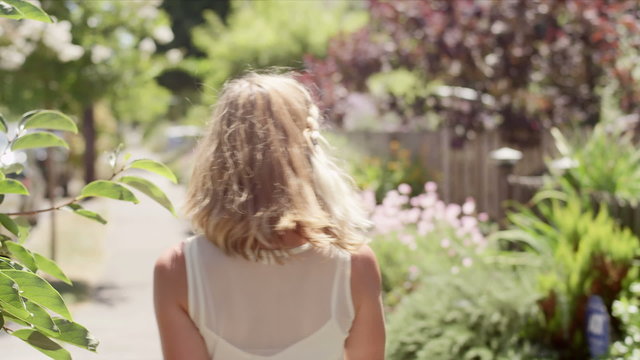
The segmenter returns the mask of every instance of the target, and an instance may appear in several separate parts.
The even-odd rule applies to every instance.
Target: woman
[[[187,211],[200,234],[175,247],[159,258],[155,266],[154,295],[157,318],[165,360],[241,360],[258,359],[281,360],[383,360],[385,336],[380,291],[380,275],[374,254],[365,243],[363,232],[368,223],[349,178],[339,170],[325,154],[319,142],[323,140],[318,131],[319,112],[305,88],[289,76],[252,74],[227,83],[221,93],[210,124],[198,148],[187,200]]]

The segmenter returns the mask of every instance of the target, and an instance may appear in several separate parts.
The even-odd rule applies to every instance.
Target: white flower
[[[155,52],[156,51],[156,47],[155,43],[151,38],[147,37],[140,41],[140,42],[138,47],[140,51],[145,52],[143,53],[151,54]]]
[[[23,53],[19,51],[14,47],[11,46],[9,47],[0,48],[0,69],[7,70],[15,70],[19,68],[23,64],[26,59],[26,57]]]
[[[155,28],[153,32],[153,37],[161,44],[165,44],[170,42],[174,39],[174,35],[170,27],[168,26],[160,26],[156,28]]]
[[[106,46],[97,44],[99,45],[94,45],[91,50],[91,61],[95,64],[100,63],[106,60],[112,56],[114,51],[110,48]]]
[[[167,51],[166,56],[169,63],[174,64],[174,65],[180,62],[183,58],[183,54],[181,50],[176,48],[174,48]],[[374,207],[375,205],[375,197],[374,199]]]
[[[158,10],[155,5],[147,5],[140,7],[137,12],[137,16],[144,19],[153,19],[157,17],[159,11]]]
[[[49,24],[46,27],[42,39],[45,45],[56,52],[60,61],[65,62],[76,60],[80,58],[84,53],[84,48],[78,45],[72,44],[71,25],[69,21],[64,20],[57,23]]]
[[[76,60],[82,57],[84,53],[84,49],[82,46],[71,44],[69,44],[63,48],[59,49],[58,56],[59,60],[63,62],[67,62]]]
[[[57,52],[60,49],[66,45],[71,43],[72,37],[70,30],[71,30],[71,24],[68,20],[64,20],[59,22],[50,24],[47,25],[44,33],[43,40],[44,44],[48,47],[52,49]]]

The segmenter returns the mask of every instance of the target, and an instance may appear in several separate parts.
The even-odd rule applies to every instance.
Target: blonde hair
[[[318,132],[319,122],[318,109],[305,88],[290,76],[251,73],[241,78],[230,81],[223,88],[205,134],[198,145],[194,167],[187,197],[186,210],[196,228],[217,246],[230,255],[239,255],[248,259],[262,259],[269,248],[287,253],[280,236],[287,230],[295,231],[312,245],[319,249],[339,248],[354,253],[365,241],[363,234],[369,224],[351,178],[336,165],[322,147],[328,143]]]

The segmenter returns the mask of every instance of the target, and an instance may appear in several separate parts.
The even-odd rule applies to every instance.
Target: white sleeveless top
[[[344,343],[352,323],[354,315],[350,284],[351,254],[336,250],[329,255],[311,247],[307,244],[292,250],[292,254],[283,265],[262,263],[229,256],[202,236],[194,236],[185,242],[184,251],[187,271],[189,315],[198,328],[206,344],[209,355],[215,360],[343,360]]]

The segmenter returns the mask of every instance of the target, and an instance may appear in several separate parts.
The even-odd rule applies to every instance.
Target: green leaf
[[[24,268],[24,267],[19,264],[11,259],[4,257],[0,256],[0,269],[16,269],[20,270]]]
[[[86,328],[74,322],[59,318],[55,318],[54,321],[60,331],[59,335],[54,336],[54,338],[94,352],[99,344],[99,341],[92,336]]]
[[[106,224],[107,222],[101,215],[92,211],[88,210],[85,209],[81,206],[77,204],[71,204],[66,207],[68,207],[75,213],[82,216],[93,220],[98,222],[102,224]]]
[[[13,279],[18,285],[18,287],[21,292],[21,296],[55,312],[67,319],[72,320],[71,315],[59,293],[46,281],[37,275],[31,272],[15,270],[0,270],[0,274],[3,274]]]
[[[13,163],[2,168],[2,172],[5,174],[20,174],[24,170],[24,166],[22,164],[18,163]]]
[[[4,214],[0,214],[0,224],[1,224],[8,230],[12,233],[17,236],[19,236],[19,228],[17,224],[8,216]]]
[[[113,199],[132,202],[137,204],[139,201],[132,192],[123,186],[112,181],[102,180],[96,180],[86,185],[81,191],[80,198],[96,196],[109,198]]]
[[[55,262],[37,253],[33,253],[34,258],[38,269],[52,276],[53,276],[69,285],[72,285],[72,283],[68,277],[64,273]]]
[[[32,253],[22,245],[12,241],[6,241],[5,244],[15,259],[20,263],[26,267],[33,272],[37,271],[38,267]]]
[[[9,130],[8,129],[7,125],[6,120],[2,114],[0,114],[0,130],[1,132],[5,133]]]
[[[33,132],[17,138],[12,144],[10,149],[14,150],[35,148],[56,147],[60,147],[69,148],[68,144],[61,138],[54,134],[47,132]]]
[[[25,129],[45,129],[66,131],[74,133],[78,131],[76,124],[66,115],[58,111],[46,110],[42,110],[34,114],[25,121],[22,126]]]
[[[0,1],[0,17],[3,17],[13,19],[22,19],[23,15],[14,7]]]
[[[139,177],[131,176],[124,176],[117,180],[128,185],[142,192],[158,203],[162,206],[167,209],[175,216],[174,208],[171,202],[163,191],[151,182],[145,179]]]
[[[14,280],[7,276],[0,273],[0,305],[3,309],[3,311],[9,312],[15,316],[20,318],[25,317],[29,317],[27,310],[18,290],[18,286]]]
[[[22,19],[27,19],[45,22],[46,23],[53,23],[52,19],[47,15],[47,13],[40,8],[26,1],[22,0],[2,0],[16,9],[20,14]]]
[[[55,360],[71,360],[71,356],[68,351],[45,335],[35,330],[29,329],[22,329],[11,332],[11,335],[19,338],[26,342],[37,350]]]
[[[168,179],[175,184],[177,184],[177,178],[169,168],[165,165],[157,161],[149,159],[139,159],[132,162],[129,166],[129,168],[134,168],[146,170],[155,173],[164,177]]]
[[[0,181],[0,194],[12,194],[29,195],[28,191],[21,182],[13,179],[5,179]]]
[[[25,303],[27,310],[31,315],[28,319],[21,319],[37,327],[46,334],[50,336],[54,336],[59,334],[60,332],[57,326],[54,321],[49,314],[45,309],[30,301],[26,301]]]
[[[3,327],[5,323],[4,318],[1,312],[0,313],[0,329],[2,329],[2,327]]]

